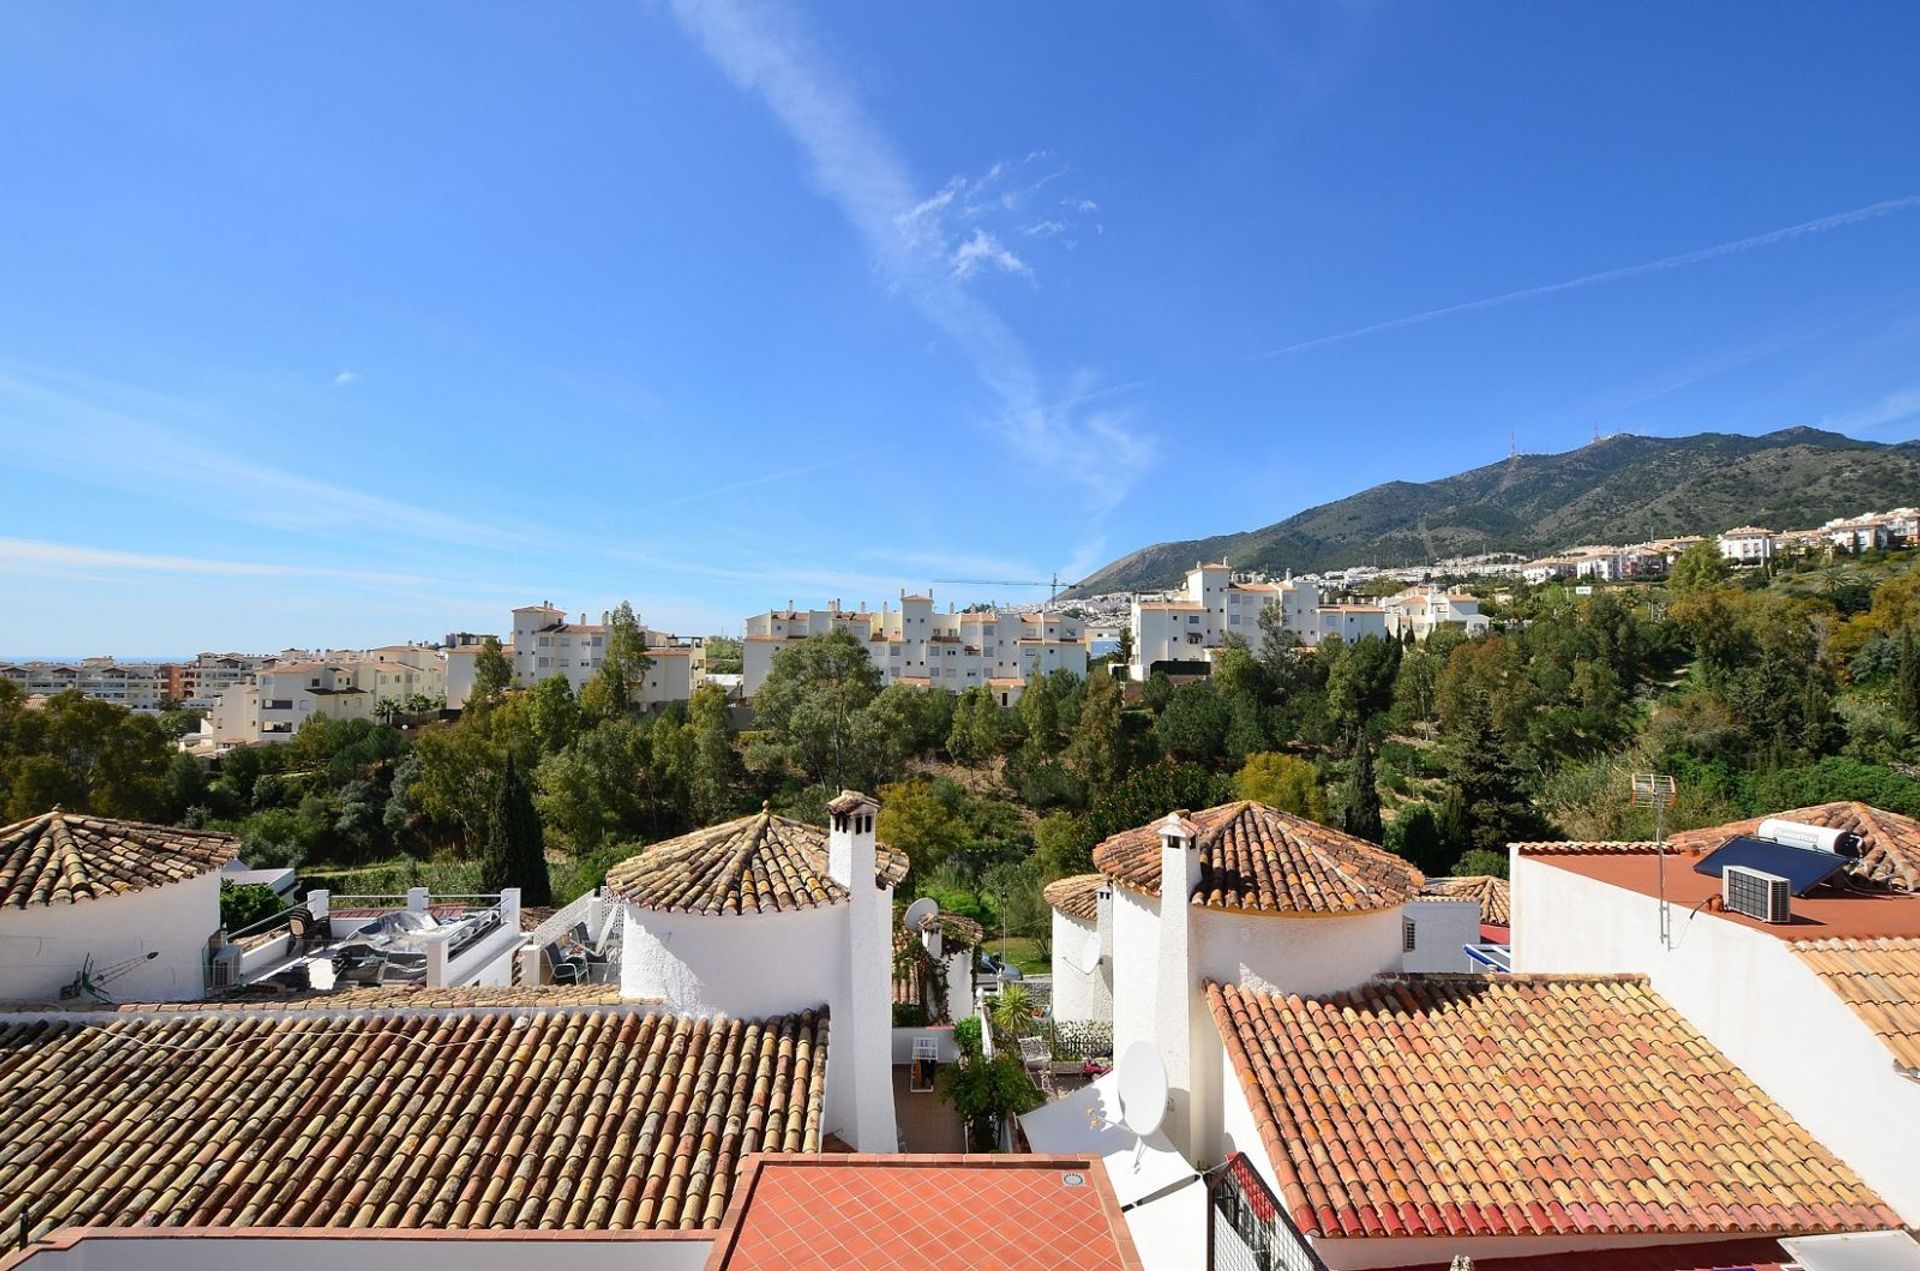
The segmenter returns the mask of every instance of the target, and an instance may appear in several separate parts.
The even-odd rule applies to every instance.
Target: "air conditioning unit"
[[[209,952],[208,989],[221,990],[238,987],[241,982],[241,962],[243,950],[239,945],[227,944]]]
[[[1772,924],[1783,924],[1791,921],[1791,883],[1787,878],[1744,866],[1728,865],[1722,875],[1722,900],[1725,911],[1742,914]]]

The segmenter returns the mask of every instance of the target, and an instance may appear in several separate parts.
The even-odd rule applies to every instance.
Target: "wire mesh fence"
[[[1244,1154],[1234,1153],[1210,1183],[1209,1271],[1328,1271],[1326,1263],[1317,1256]]]

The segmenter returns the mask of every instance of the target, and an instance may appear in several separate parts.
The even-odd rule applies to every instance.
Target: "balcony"
[[[513,958],[526,941],[520,930],[519,892],[513,888],[496,895],[432,895],[423,887],[401,895],[333,895],[323,890],[309,891],[303,904],[230,934],[209,954],[209,992],[243,990],[298,992],[390,984],[417,984],[435,988],[513,982]]]

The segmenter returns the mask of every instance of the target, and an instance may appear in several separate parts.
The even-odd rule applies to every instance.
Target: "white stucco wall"
[[[207,940],[220,927],[218,870],[196,878],[105,898],[21,909],[0,908],[0,1002],[49,1002],[57,1000],[59,989],[75,980],[89,954],[96,970],[155,950],[160,954],[103,987],[113,1001],[193,1000],[203,997]]]
[[[1409,972],[1472,972],[1486,969],[1475,964],[1464,952],[1464,946],[1480,943],[1480,906],[1478,900],[1428,897],[1409,901],[1403,908],[1404,920],[1415,924],[1414,949],[1405,950],[1403,942],[1402,969]]]
[[[626,998],[658,998],[675,1014],[721,1014],[740,1019],[760,1019],[827,1006],[830,1015],[825,1127],[867,1152],[896,1150],[891,1109],[891,888],[876,889],[869,915],[872,928],[862,946],[870,951],[864,975],[851,974],[851,904],[788,912],[723,916],[664,912],[627,905],[624,912],[621,990]],[[853,1131],[857,1113],[864,1125],[884,1125],[863,1135]],[[855,1010],[850,994],[863,993],[866,1009]]]
[[[1097,924],[1071,916],[1055,908],[1052,912],[1052,956],[1053,1012],[1056,1019],[1110,1021],[1113,1017],[1112,966],[1110,958],[1102,957],[1091,972],[1083,971],[1063,954],[1063,949],[1076,947],[1099,936]]]
[[[1848,1164],[1911,1224],[1920,1223],[1920,1084],[1899,1075],[1885,1046],[1778,936],[1675,905],[1671,913],[1672,948],[1660,946],[1657,899],[1519,855],[1512,870],[1515,925],[1514,970],[1529,972],[1638,972],[1768,1094]]]
[[[627,905],[622,947],[622,995],[631,998],[659,998],[675,1013],[731,1015],[736,1018],[763,1018],[832,1003],[846,980],[847,905],[788,912],[721,916],[656,911]]]

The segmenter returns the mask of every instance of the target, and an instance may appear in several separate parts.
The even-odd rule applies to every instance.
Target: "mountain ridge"
[[[1716,532],[1744,522],[1778,529],[1811,527],[1840,516],[1910,504],[1920,498],[1920,440],[1892,443],[1865,441],[1803,425],[1758,435],[1707,432],[1674,438],[1618,433],[1557,454],[1521,454],[1431,482],[1390,481],[1308,509],[1259,529],[1154,544],[1117,558],[1064,593],[1065,597],[1176,587],[1195,561],[1227,559],[1237,568],[1308,573],[1360,564],[1405,565],[1484,550],[1539,554],[1581,543],[1625,543],[1672,535]]]

